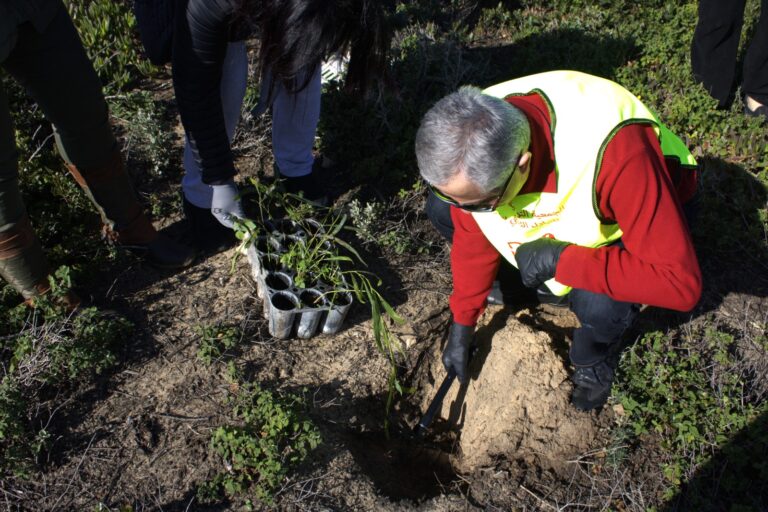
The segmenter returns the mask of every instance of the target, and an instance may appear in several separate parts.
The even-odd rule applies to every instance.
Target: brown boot
[[[0,226],[0,276],[17,290],[26,299],[41,294],[40,283],[47,283],[47,276],[51,271],[39,241],[32,229],[27,213],[23,213],[19,220]]]
[[[72,290],[68,290],[53,299],[53,303],[65,313],[70,314],[74,312],[82,306],[82,299]],[[35,286],[36,290],[36,294],[25,299],[25,304],[30,307],[35,308],[38,306],[40,298],[46,295],[50,292],[50,284],[47,278]]]
[[[148,217],[144,213],[134,193],[119,150],[117,149],[112,152],[108,161],[101,165],[84,169],[71,164],[66,166],[97,208],[102,218],[104,237],[119,246],[130,249],[144,257],[147,261],[161,268],[179,268],[187,266],[194,260],[194,251],[190,248],[172,240],[156,231]]]

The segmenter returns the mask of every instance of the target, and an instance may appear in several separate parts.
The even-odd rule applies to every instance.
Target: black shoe
[[[545,285],[540,285],[536,290],[536,294],[538,301],[542,304],[546,304],[559,307],[566,307],[569,305],[568,296],[569,295],[559,296],[552,294],[549,290]]]
[[[487,297],[487,303],[491,305],[504,305],[505,301],[503,293],[500,286],[500,282],[498,280],[494,280],[492,288]]]
[[[492,287],[487,297],[487,303],[490,305],[496,305],[518,307],[532,306],[536,304],[536,297],[532,290],[521,285],[510,289],[505,286],[503,287],[499,279],[493,281]]]
[[[330,203],[328,194],[325,188],[320,182],[318,178],[319,172],[319,165],[320,159],[315,159],[312,170],[308,175],[293,177],[289,177],[281,174],[276,164],[274,167],[274,174],[281,182],[286,192],[294,195],[301,196],[309,202],[318,207],[327,207]]]
[[[210,209],[197,207],[182,196],[183,202],[183,209],[188,225],[192,245],[198,250],[205,253],[213,254],[224,251],[236,244],[237,240],[233,230],[222,225],[211,213]]]
[[[195,252],[192,248],[175,241],[163,234],[159,234],[156,239],[143,247],[142,255],[145,260],[154,266],[165,269],[174,269],[188,267],[194,260],[195,256]]]
[[[571,378],[575,386],[571,397],[571,403],[578,409],[584,411],[589,411],[604,405],[610,395],[611,388],[614,375],[614,370],[604,360],[592,366],[584,367],[577,367]]]
[[[143,259],[155,267],[163,269],[172,269],[183,268],[191,264],[194,260],[197,252],[192,248],[176,241],[162,234],[159,234],[152,242],[145,244],[119,244],[115,247],[126,250]]]
[[[744,108],[744,112],[747,116],[754,117],[761,117],[765,120],[768,120],[768,105],[762,105],[753,110],[749,109],[745,104]]]

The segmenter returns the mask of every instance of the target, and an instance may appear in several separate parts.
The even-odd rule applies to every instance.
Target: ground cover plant
[[[339,81],[326,82],[316,148],[333,165],[321,171],[330,185],[336,213],[348,216],[338,234],[382,281],[375,289],[406,325],[379,318],[394,347],[403,347],[396,364],[375,345],[376,320],[369,307],[354,306],[341,333],[304,340],[277,340],[269,337],[245,257],[235,258],[236,249],[199,259],[189,270],[161,273],[104,244],[98,237],[98,217],[55,153],[52,134],[39,109],[13,80],[1,74],[15,120],[22,190],[32,222],[55,269],[54,293],[32,312],[7,285],[0,292],[0,500],[4,510],[488,510],[765,510],[768,505],[768,338],[768,190],[768,132],[763,121],[743,115],[740,96],[723,111],[691,77],[689,47],[696,20],[696,1],[523,0],[511,2],[407,0],[396,5],[389,85],[364,102],[351,96]],[[561,461],[571,473],[558,472],[514,451],[492,454],[490,463],[461,472],[444,462],[462,440],[439,429],[423,444],[411,445],[402,431],[423,412],[419,389],[433,384],[425,372],[448,324],[449,252],[422,213],[426,191],[418,179],[412,143],[421,115],[439,98],[465,83],[486,86],[530,73],[567,67],[614,79],[637,94],[693,151],[702,168],[698,215],[692,230],[706,285],[701,302],[690,314],[679,314],[647,308],[629,335],[613,397],[604,411],[591,417],[595,435],[590,449]],[[178,197],[182,140],[170,90],[170,70],[154,68],[142,57],[129,2],[65,0],[105,87],[113,119],[141,200],[170,235],[184,237]],[[269,116],[252,117],[259,84],[251,80],[247,107],[234,146],[240,184],[258,183],[246,203],[253,218],[265,220],[276,215],[264,194],[275,192],[269,143]],[[517,314],[532,329],[552,335],[555,353],[567,350],[568,324],[538,307]],[[56,290],[70,281],[96,304],[71,318],[56,303]],[[744,39],[755,28],[761,2],[748,0]],[[394,367],[401,389],[386,415]],[[277,213],[302,219],[315,214],[311,208]],[[389,440],[382,425],[390,421]]]

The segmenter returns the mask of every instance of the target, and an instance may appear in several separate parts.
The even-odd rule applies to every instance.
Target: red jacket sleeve
[[[454,226],[453,244],[451,251],[451,266],[453,278],[453,292],[449,301],[454,321],[460,324],[468,326],[474,326],[485,308],[487,295],[490,291],[497,272],[501,256],[481,231],[472,215],[451,206],[451,216]]]
[[[605,294],[616,300],[646,304],[682,311],[692,310],[700,298],[702,286],[701,274],[689,231],[653,129],[646,125],[630,125],[621,129],[607,146],[597,180],[596,189],[600,211],[606,218],[617,222],[623,233],[623,247],[616,245],[594,249],[575,245],[566,248],[559,261],[555,277],[560,282],[569,286]]]

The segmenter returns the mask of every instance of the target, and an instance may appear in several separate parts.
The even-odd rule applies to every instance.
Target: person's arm
[[[555,277],[558,281],[569,286],[605,294],[616,300],[646,304],[682,311],[691,310],[699,300],[702,288],[701,274],[688,227],[666,168],[658,141],[652,128],[646,125],[630,125],[621,129],[607,146],[596,185],[599,208],[604,217],[616,221],[623,232],[622,240],[624,247],[615,245],[595,249],[574,245],[565,248],[558,262]]]
[[[451,254],[451,264],[453,279],[453,292],[450,298],[450,306],[455,322],[465,326],[474,326],[485,308],[487,295],[490,291],[497,272],[501,256],[495,248],[487,239],[472,216],[454,207],[451,207],[451,216],[454,226],[454,233]]]
[[[195,158],[202,171],[203,182],[210,184],[223,183],[234,176],[236,172],[226,131],[220,91],[223,64],[228,44],[229,21],[233,8],[231,0],[191,0],[180,3],[175,22],[172,63],[173,80],[178,107],[183,125]]]

